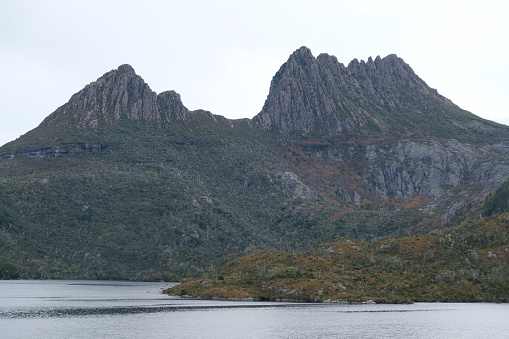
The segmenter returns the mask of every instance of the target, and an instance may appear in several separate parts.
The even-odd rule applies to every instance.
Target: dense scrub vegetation
[[[499,187],[494,193],[491,193],[485,201],[482,210],[482,215],[489,216],[495,214],[509,212],[509,181],[507,181]]]
[[[292,194],[277,175],[292,170],[294,158],[288,160],[280,155],[287,150],[274,134],[259,135],[249,127],[247,121],[230,121],[204,113],[194,115],[193,120],[167,127],[145,122],[122,122],[113,128],[69,131],[42,126],[28,133],[16,142],[1,147],[4,158],[0,163],[0,255],[17,268],[22,278],[140,279],[155,273],[183,276],[199,275],[236,257],[264,250],[304,251],[319,244],[341,236],[366,239],[387,235],[403,235],[414,220],[422,220],[419,210],[383,211],[345,208],[318,195],[303,198]],[[41,147],[41,140],[46,140],[45,146]]]
[[[13,265],[6,262],[0,258],[0,279],[18,279],[20,275],[19,274],[19,270]]]
[[[364,302],[370,300],[380,303],[402,303],[422,301],[461,302],[509,302],[509,214],[501,214],[490,218],[468,222],[460,227],[416,236],[397,238],[384,238],[370,242],[344,239],[320,245],[302,254],[266,251],[234,260],[201,278],[188,281],[167,290],[168,294],[207,298],[250,298],[262,300],[299,300],[319,302]]]

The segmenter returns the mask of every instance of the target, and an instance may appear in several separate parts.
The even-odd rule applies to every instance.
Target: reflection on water
[[[153,337],[170,338],[328,338],[332,337],[355,338],[428,338],[432,337],[453,338],[476,338],[480,337],[505,338],[509,332],[509,304],[443,304],[421,303],[410,305],[370,305],[310,304],[263,302],[236,302],[192,300],[166,296],[161,293],[162,289],[175,285],[167,283],[116,282],[109,281],[0,281],[0,338],[149,338]]]
[[[197,311],[209,311],[225,309],[233,310],[234,309],[278,308],[305,307],[309,308],[314,307],[324,307],[324,305],[300,304],[257,305],[210,305],[196,306],[192,305],[161,305],[131,306],[127,307],[123,306],[113,307],[87,307],[73,308],[69,307],[59,308],[42,308],[11,310],[0,310],[0,318],[12,319],[17,318],[32,318],[55,317],[79,317],[90,316],[113,315],[122,315],[142,313]],[[389,310],[337,310],[336,308],[335,313],[390,313],[413,312],[431,312],[444,311],[447,309],[413,309],[397,310],[393,309]],[[451,312],[455,309],[449,309]]]

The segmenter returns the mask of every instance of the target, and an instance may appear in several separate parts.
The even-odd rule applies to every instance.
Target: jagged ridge
[[[259,126],[264,129],[274,129],[288,133],[293,131],[299,134],[316,134],[349,137],[377,133],[398,135],[431,136],[473,141],[496,137],[508,138],[507,127],[487,121],[461,109],[430,87],[414,73],[410,66],[400,58],[393,54],[383,58],[377,57],[366,62],[355,59],[346,67],[333,56],[321,53],[316,59],[308,48],[302,47],[293,53],[276,74],[271,83],[269,94],[261,111],[253,120]]]
[[[337,136],[347,138],[377,134],[423,137],[430,136],[455,139],[470,142],[484,142],[509,138],[509,129],[505,126],[485,120],[461,109],[430,87],[414,73],[410,66],[394,54],[381,58],[377,56],[374,60],[370,57],[366,62],[355,59],[345,66],[333,56],[321,53],[316,59],[308,48],[302,46],[290,56],[273,78],[268,96],[260,113],[252,119],[254,125],[266,130],[274,129],[287,134],[293,132],[299,135],[320,135],[328,137]],[[57,124],[61,126],[84,128],[95,128],[122,120],[143,120],[163,123],[175,120],[186,121],[189,117],[189,112],[175,91],[167,91],[156,95],[130,65],[121,65],[118,69],[110,71],[71,97],[69,101],[45,119],[41,125]]]
[[[42,125],[48,125],[55,123],[69,127],[96,128],[103,124],[109,124],[122,120],[142,120],[164,122],[174,119],[181,120],[187,120],[189,111],[182,102],[179,94],[174,91],[165,91],[158,95],[150,89],[149,85],[138,75],[130,65],[125,64],[107,73],[72,96],[68,103],[62,106],[44,120]]]

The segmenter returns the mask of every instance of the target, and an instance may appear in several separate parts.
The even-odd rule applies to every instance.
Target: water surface
[[[162,289],[175,285],[171,283],[155,283],[104,281],[0,281],[0,338],[213,338],[488,338],[507,338],[509,334],[509,304],[455,304],[421,303],[409,305],[359,305],[208,301],[182,299],[161,294]]]

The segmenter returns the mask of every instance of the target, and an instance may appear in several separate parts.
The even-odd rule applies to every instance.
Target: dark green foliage
[[[172,273],[164,272],[160,273],[155,273],[150,275],[143,278],[142,277],[142,281],[155,282],[161,281],[168,282],[178,282],[182,280],[182,278]]]
[[[509,181],[507,181],[499,187],[494,193],[490,194],[486,200],[482,209],[482,215],[487,217],[491,215],[500,213],[509,212]]]
[[[281,194],[270,182],[267,170],[280,165],[277,158],[254,137],[247,145],[243,125],[229,133],[217,134],[208,124],[207,117],[198,117],[194,125],[167,129],[146,123],[127,123],[113,129],[56,136],[60,150],[69,152],[58,158],[29,159],[21,157],[1,162],[0,238],[1,254],[21,267],[24,277],[51,278],[139,278],[157,272],[164,271],[186,276],[198,273],[242,253],[248,254],[263,247],[280,247],[281,238],[270,225],[280,203],[286,203],[291,210],[304,203]],[[40,137],[49,140],[44,129],[31,132],[16,145],[20,149],[34,148]],[[77,147],[78,143],[105,146],[97,152]]]
[[[43,125],[0,149],[0,154],[16,154],[13,159],[0,160],[0,255],[19,268],[23,278],[39,278],[140,279],[162,271],[184,277],[203,273],[236,257],[265,249],[274,249],[302,251],[340,236],[371,238],[389,234],[402,235],[409,221],[419,216],[419,212],[393,212],[352,210],[337,220],[330,217],[344,209],[319,196],[303,199],[284,192],[274,173],[292,171],[292,165],[280,155],[288,149],[277,134],[263,134],[250,128],[246,120],[233,122],[205,113],[196,113],[190,121],[164,125],[149,122],[127,121],[102,129],[92,130],[78,129],[62,130]],[[26,157],[28,150],[35,156]]]
[[[19,270],[14,266],[4,261],[0,258],[0,279],[17,279],[20,277]]]

